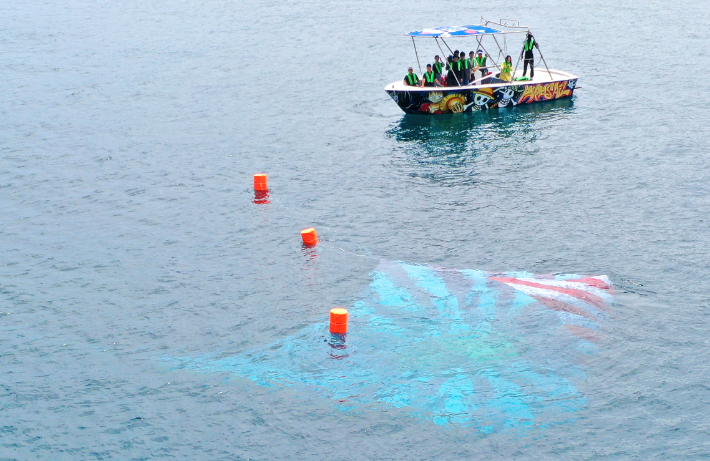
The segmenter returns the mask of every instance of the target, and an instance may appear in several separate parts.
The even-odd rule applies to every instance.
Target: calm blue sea
[[[710,458],[710,165],[710,99],[702,78],[710,72],[710,4],[701,2],[619,1],[442,2],[320,1],[8,0],[0,8],[0,460],[140,460],[165,459],[234,460],[461,460],[465,459],[576,460],[681,460]],[[609,276],[617,290],[602,339],[578,367],[573,411],[555,423],[482,430],[478,424],[418,417],[408,404],[346,405],[316,386],[265,386],[240,373],[238,360],[204,370],[174,365],[185,358],[244,357],[324,324],[331,306],[359,307],[382,260],[426,268]],[[532,27],[549,66],[580,75],[574,99],[480,113],[435,117],[405,116],[382,89],[417,63],[407,31],[425,27],[479,22],[481,18],[515,18]],[[447,363],[446,345],[427,337],[428,347],[415,349],[400,335],[395,352],[425,358],[434,347],[438,366]],[[269,173],[270,204],[253,204],[252,174]],[[316,226],[322,241],[314,250],[301,247],[299,230]],[[560,373],[558,343],[549,349],[549,373]],[[439,50],[424,40],[417,45],[423,62]],[[449,41],[467,51],[477,48],[471,40]],[[546,364],[542,347],[532,352],[541,368]],[[510,38],[505,44],[514,56],[521,44]]]

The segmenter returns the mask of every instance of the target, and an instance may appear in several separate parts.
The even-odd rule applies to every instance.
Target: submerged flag
[[[455,270],[387,261],[382,261],[372,275],[372,281],[360,299],[350,307],[350,324],[347,335],[330,335],[327,320],[309,326],[297,334],[264,346],[229,357],[218,354],[201,358],[178,358],[179,367],[206,372],[226,372],[248,378],[263,386],[296,386],[336,400],[344,408],[370,408],[384,405],[403,409],[408,414],[441,424],[473,426],[484,432],[516,428],[543,427],[572,420],[586,400],[577,388],[585,375],[585,358],[596,351],[607,323],[613,292],[607,277],[570,274],[540,275],[524,272],[493,273],[477,270]]]

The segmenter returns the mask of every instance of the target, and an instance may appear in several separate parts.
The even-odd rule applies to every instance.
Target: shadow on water
[[[386,132],[388,136],[396,141],[394,161],[409,171],[409,176],[426,178],[435,182],[476,183],[476,164],[480,157],[499,152],[509,155],[534,155],[539,150],[535,142],[546,135],[546,129],[552,122],[569,117],[574,111],[574,99],[564,99],[542,103],[461,114],[450,114],[434,116],[405,115]]]

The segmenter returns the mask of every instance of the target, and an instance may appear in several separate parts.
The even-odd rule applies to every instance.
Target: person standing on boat
[[[456,76],[456,86],[461,86],[464,81],[464,75],[466,71],[464,62],[460,57],[455,54],[453,63],[455,76]]]
[[[450,87],[457,86],[456,79],[454,71],[453,56],[447,56],[447,66],[446,64],[447,74],[445,80],[445,86]]]
[[[533,48],[538,48],[539,51],[539,46],[532,34],[528,31],[526,39],[524,43],[523,51],[521,53],[521,59],[524,55],[524,67],[523,76],[524,78],[527,72],[528,64],[530,67],[530,79],[532,80],[534,76],[534,61]]]
[[[475,53],[474,51],[470,51],[469,56],[470,69],[469,70],[469,82],[471,82],[475,81]]]
[[[435,55],[435,60],[433,65],[433,69],[435,74],[436,79],[440,79],[443,72],[443,68],[444,68],[443,62],[441,62],[439,55]]]
[[[418,77],[417,75],[413,73],[413,68],[409,66],[407,75],[405,75],[404,80],[404,84],[410,86],[420,86],[420,82]]]
[[[422,87],[432,87],[436,86],[438,87],[442,86],[441,81],[437,78],[435,73],[432,69],[432,65],[428,63],[426,67],[428,71],[424,73],[424,77],[422,80]]]
[[[501,66],[501,71],[499,75],[499,78],[504,81],[509,82],[513,79],[511,74],[513,71],[512,58],[509,54],[505,59]]]
[[[486,66],[487,60],[486,56],[483,55],[483,51],[480,49],[478,49],[474,64],[474,81],[475,79],[475,72],[480,70],[481,74],[481,78],[484,78],[488,74],[488,70]]]
[[[465,53],[463,50],[460,54],[460,61],[462,61],[464,70],[463,69],[462,81],[462,85],[469,85],[472,63],[472,61],[467,58]]]

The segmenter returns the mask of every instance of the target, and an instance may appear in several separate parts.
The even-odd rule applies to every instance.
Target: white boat
[[[538,67],[532,79],[524,77],[520,57],[512,71],[510,81],[500,80],[495,72],[465,85],[457,80],[448,82],[447,86],[411,86],[400,80],[387,85],[385,90],[405,113],[430,115],[452,113],[458,113],[512,106],[572,97],[578,77],[568,72],[548,68],[538,48],[541,61],[545,64],[543,69]],[[424,29],[407,33],[412,38],[418,63],[419,58],[416,48],[415,38],[433,38],[444,57],[448,55],[441,46],[441,43],[453,54],[445,39],[463,37],[476,40],[475,47],[485,50],[481,39],[486,36],[492,36],[499,52],[500,62],[486,51],[487,58],[491,60],[486,65],[488,69],[495,68],[500,69],[500,65],[505,58],[506,52],[500,44],[496,36],[514,34],[530,34],[529,27],[521,26],[515,21],[500,22],[486,21],[481,25],[454,26]],[[507,36],[504,43],[507,49]]]

